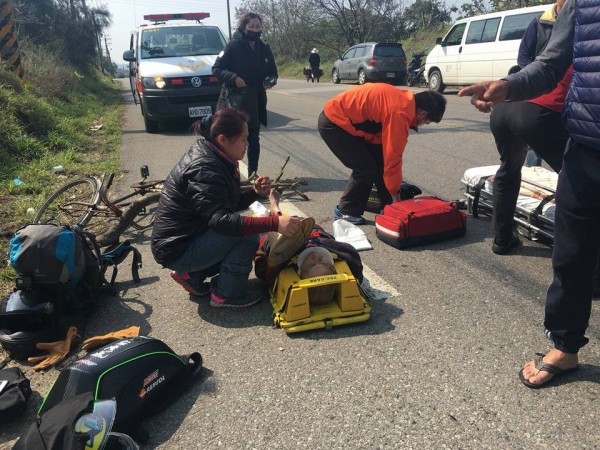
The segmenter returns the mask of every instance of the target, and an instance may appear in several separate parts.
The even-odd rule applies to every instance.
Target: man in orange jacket
[[[399,192],[402,179],[402,157],[408,138],[409,128],[416,130],[418,125],[441,122],[447,102],[441,94],[431,91],[426,91],[415,94],[411,91],[398,89],[388,84],[376,84],[372,83],[356,87],[339,94],[326,102],[318,121],[319,133],[327,145],[339,160],[352,171],[349,181],[333,214],[335,219],[343,218],[356,225],[364,224],[366,220],[362,217],[374,182],[377,189],[381,207],[399,200]]]

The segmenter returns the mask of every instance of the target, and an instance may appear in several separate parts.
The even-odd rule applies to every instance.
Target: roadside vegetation
[[[0,68],[0,250],[2,257],[0,261],[0,287],[4,293],[14,286],[12,270],[8,266],[7,254],[9,239],[15,231],[32,219],[31,208],[36,209],[53,189],[64,182],[67,176],[97,174],[118,168],[118,148],[120,141],[122,121],[122,109],[117,88],[111,79],[92,71],[82,74],[73,66],[58,65],[52,57],[38,48],[23,46],[24,66],[29,74],[24,82]],[[62,165],[65,173],[54,173],[53,168]]]
[[[117,86],[108,75],[115,69],[107,55],[102,55],[100,35],[110,23],[110,14],[104,7],[88,8],[84,0],[12,0],[13,14],[0,19],[14,21],[24,76],[18,79],[13,68],[0,63],[0,288],[4,292],[10,291],[14,285],[14,274],[8,265],[8,242],[15,231],[33,219],[33,212],[52,191],[69,177],[86,174],[95,175],[118,168],[118,152],[122,123],[122,109]],[[65,172],[54,172],[53,167],[62,166]]]

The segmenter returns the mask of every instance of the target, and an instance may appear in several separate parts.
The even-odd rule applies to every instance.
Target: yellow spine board
[[[334,326],[365,321],[369,319],[371,307],[359,285],[345,261],[336,261],[334,264],[337,274],[304,279],[300,279],[293,266],[288,266],[280,272],[272,291],[271,301],[274,311],[274,323],[288,333],[292,333],[322,328],[330,328]],[[328,304],[310,307],[307,289],[328,284],[338,284],[334,300]]]

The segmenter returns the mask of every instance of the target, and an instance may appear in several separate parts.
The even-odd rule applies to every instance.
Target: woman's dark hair
[[[234,109],[225,108],[218,110],[213,116],[207,116],[195,123],[194,130],[197,134],[203,137],[210,142],[215,142],[217,136],[221,134],[230,139],[243,133],[244,128],[244,124],[248,122],[249,118],[245,112]]]
[[[253,12],[249,12],[245,14],[239,19],[238,26],[238,30],[242,33],[244,33],[246,26],[252,18],[253,19],[258,19],[262,25],[263,21],[261,16],[258,14]]]
[[[446,106],[446,100],[443,95],[438,92],[427,90],[416,94],[415,95],[415,99],[416,107],[427,112],[428,113],[427,117],[430,121],[438,123],[440,122],[444,114]]]

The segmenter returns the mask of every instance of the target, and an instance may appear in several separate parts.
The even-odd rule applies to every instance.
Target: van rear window
[[[513,40],[522,39],[526,29],[533,19],[542,15],[542,11],[515,15],[505,17],[502,26],[499,38],[499,41]]]
[[[405,53],[402,46],[398,45],[390,45],[380,44],[375,47],[374,52],[374,56],[385,57],[396,57],[403,58],[405,57]]]
[[[484,20],[474,21],[470,23],[465,43],[469,44],[491,42],[495,41],[498,28],[500,21],[500,17]]]

